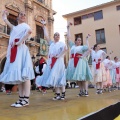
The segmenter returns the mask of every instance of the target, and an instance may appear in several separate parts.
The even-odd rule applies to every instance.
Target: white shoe
[[[11,107],[15,107],[16,103],[12,103],[14,104],[11,104]]]
[[[11,107],[14,107],[21,102],[22,102],[22,100],[18,100],[18,101],[12,104],[11,103]]]
[[[24,106],[28,106],[29,104],[29,102],[24,100],[14,106],[17,108],[24,107]]]
[[[61,96],[61,100],[64,100],[66,97],[65,96]]]

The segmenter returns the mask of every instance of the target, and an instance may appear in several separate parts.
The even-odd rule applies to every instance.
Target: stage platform
[[[66,89],[66,99],[64,100],[53,101],[52,99],[54,96],[54,94],[52,90],[48,90],[47,92],[48,93],[44,95],[36,90],[31,91],[30,101],[30,105],[26,107],[18,108],[10,107],[10,105],[16,101],[18,97],[18,93],[12,93],[11,95],[7,95],[4,93],[0,92],[0,120],[78,120],[82,117],[93,112],[95,112],[108,106],[116,103],[120,101],[120,90],[114,91],[110,93],[108,92],[105,93],[100,95],[95,94],[95,89],[93,88],[89,89],[89,96],[87,97],[77,97],[79,90],[78,88],[74,88],[70,89]]]

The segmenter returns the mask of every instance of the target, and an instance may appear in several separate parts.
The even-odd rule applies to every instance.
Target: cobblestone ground
[[[26,107],[21,108],[17,108],[11,107],[9,106],[16,101],[18,97],[18,93],[12,93],[11,95],[7,95],[4,93],[0,93],[0,120],[75,120],[83,116],[92,112],[94,112],[119,101],[120,99],[120,90],[115,91],[110,93],[106,92],[106,93],[100,95],[96,95],[95,93],[95,89],[89,89],[89,96],[87,97],[77,97],[77,95],[79,91],[79,89],[74,88],[72,89],[67,89],[66,92],[66,99],[64,100],[53,101],[52,99],[54,96],[54,94],[51,89],[46,92],[48,93],[44,95],[41,93],[36,91],[31,91],[30,101],[30,105]]]

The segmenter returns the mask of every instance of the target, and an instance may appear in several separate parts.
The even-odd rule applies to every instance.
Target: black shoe
[[[62,92],[61,99],[64,100],[65,98],[65,92]]]
[[[61,100],[61,97],[59,96],[57,96],[52,99],[54,100]]]
[[[65,98],[65,96],[61,96],[61,99],[64,100]]]
[[[84,96],[86,94],[84,92],[81,92],[76,96],[81,97],[79,96]]]

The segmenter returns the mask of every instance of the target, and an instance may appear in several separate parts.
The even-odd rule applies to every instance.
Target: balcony
[[[0,33],[7,33],[7,27],[4,25],[0,24]]]
[[[0,38],[3,38],[8,39],[9,37],[9,35],[7,33],[7,26],[0,24]]]
[[[50,11],[50,7],[46,4],[45,5],[45,0],[33,0],[33,2],[35,2],[37,4]]]
[[[30,40],[36,42],[40,44],[40,37],[38,36],[33,36],[35,37],[31,37]]]
[[[45,4],[45,1],[43,0],[37,0],[37,1],[42,3]]]
[[[37,46],[40,47],[40,37],[38,36],[33,36],[35,37],[31,37],[28,41],[27,39],[27,42],[30,46],[31,47]]]

